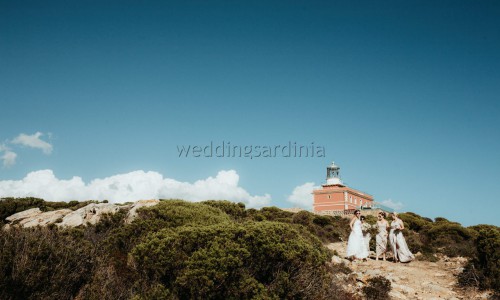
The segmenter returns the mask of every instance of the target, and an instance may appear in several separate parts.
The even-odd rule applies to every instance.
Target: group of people
[[[375,226],[377,230],[376,239],[376,261],[381,257],[386,261],[386,252],[389,251],[387,246],[389,241],[390,249],[393,254],[394,262],[409,262],[413,260],[414,256],[409,249],[402,232],[404,228],[404,223],[398,216],[396,212],[392,213],[392,220],[390,224],[386,219],[386,212],[379,212]],[[365,224],[369,226],[364,226],[365,217],[361,215],[360,211],[356,210],[350,223],[351,231],[348,241],[347,250],[347,257],[353,260],[358,259],[366,260],[370,252],[370,244],[371,235],[368,230],[363,230],[363,227],[370,227],[372,226],[366,223]]]

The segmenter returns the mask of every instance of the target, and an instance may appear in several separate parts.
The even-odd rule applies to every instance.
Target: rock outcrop
[[[5,219],[7,221],[11,224],[15,224],[21,221],[21,220],[34,217],[42,213],[40,209],[38,208],[32,208],[18,213],[16,213],[10,216]]]
[[[19,226],[27,228],[29,227],[44,226],[55,223],[61,220],[67,215],[73,211],[69,209],[62,209],[60,210],[50,211],[41,213],[33,217],[24,219],[19,222]]]
[[[60,227],[73,227],[90,225],[94,225],[100,221],[104,214],[113,214],[121,210],[128,210],[124,223],[130,224],[138,215],[137,210],[140,208],[153,206],[158,204],[160,200],[141,200],[129,205],[120,205],[108,203],[92,203],[85,206],[74,211],[69,209],[65,209],[43,212],[38,208],[29,209],[12,215],[6,218],[7,223],[4,228],[5,229],[15,226],[26,228],[54,224]]]
[[[108,203],[98,203],[100,204],[91,203],[91,204],[71,212],[64,217],[61,222],[56,224],[57,226],[66,227],[75,227],[88,224],[93,225],[97,223],[101,219],[104,214],[113,214],[117,212],[121,209],[125,209],[126,207]]]
[[[137,212],[138,209],[144,207],[148,207],[157,205],[160,201],[155,199],[151,200],[140,200],[136,202],[131,206],[129,211],[125,219],[125,223],[128,224],[132,223],[132,221],[136,218],[138,213]]]

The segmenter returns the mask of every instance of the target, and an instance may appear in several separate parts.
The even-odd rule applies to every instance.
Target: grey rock
[[[23,227],[26,228],[40,226],[46,226],[54,223],[61,219],[66,215],[72,212],[72,211],[68,209],[64,209],[45,212],[41,212],[40,208],[33,208],[11,215],[5,219],[11,224],[3,229],[7,229],[13,226]]]
[[[103,214],[114,214],[120,210],[120,206],[114,204],[106,203],[100,203],[98,204],[92,203],[88,205],[70,213],[66,215],[63,219],[61,223],[57,223],[58,226],[63,227],[76,227],[82,225],[92,224],[96,224],[102,218]]]
[[[40,226],[44,226],[55,223],[66,215],[72,212],[72,210],[68,209],[62,209],[60,210],[59,210],[44,212],[32,217],[24,219],[19,222],[19,225],[25,228]]]
[[[16,213],[6,218],[5,220],[9,222],[14,223],[27,218],[33,217],[37,215],[42,213],[40,209],[38,208],[32,208],[18,213]]]
[[[140,200],[136,202],[131,206],[129,211],[125,219],[125,223],[129,224],[133,222],[137,217],[138,213],[137,212],[138,209],[144,207],[149,207],[157,205],[160,201],[155,199],[151,200]]]

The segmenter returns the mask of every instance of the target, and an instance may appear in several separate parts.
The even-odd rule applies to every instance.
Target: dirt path
[[[364,262],[361,261],[353,262],[343,259],[345,257],[346,243],[341,242],[327,245],[328,248],[337,251],[338,257],[334,256],[332,260],[345,263],[353,270],[354,274],[350,274],[351,278],[356,279],[348,287],[351,291],[359,293],[365,281],[371,277],[380,275],[385,277],[391,281],[392,290],[390,295],[394,299],[483,299],[487,299],[489,293],[483,293],[465,292],[456,288],[456,274],[460,273],[462,267],[465,262],[463,258],[444,259],[437,262],[415,261],[406,264],[389,261],[375,261],[374,258]]]

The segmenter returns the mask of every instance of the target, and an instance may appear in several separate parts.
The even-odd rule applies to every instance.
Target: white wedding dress
[[[353,257],[358,259],[362,259],[367,258],[369,254],[366,247],[365,240],[364,241],[361,225],[361,220],[356,220],[353,225],[353,227],[348,240],[347,251],[347,257]]]

